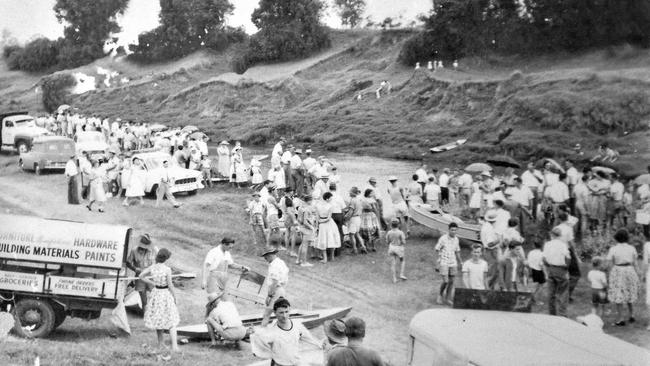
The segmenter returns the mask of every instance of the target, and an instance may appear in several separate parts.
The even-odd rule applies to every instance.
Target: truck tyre
[[[58,306],[54,306],[53,308],[55,316],[54,327],[55,328],[57,328],[63,323],[67,316],[64,309],[62,307]]]
[[[16,143],[17,154],[24,153],[25,153],[29,151],[29,146],[27,142],[23,140],[21,140]]]
[[[49,302],[35,299],[22,299],[16,303],[14,311],[16,322],[14,329],[19,336],[29,338],[42,338],[47,336],[55,327],[55,321],[56,317],[53,309]]]
[[[35,163],[34,166],[34,170],[36,175],[42,175],[43,173],[43,172],[38,163]]]

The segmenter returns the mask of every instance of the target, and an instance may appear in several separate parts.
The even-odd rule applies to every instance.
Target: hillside
[[[134,80],[124,86],[96,90],[75,97],[74,104],[82,110],[125,119],[176,124],[197,124],[215,137],[241,140],[246,144],[268,144],[284,134],[299,143],[320,145],[331,151],[346,151],[405,158],[420,158],[430,147],[461,138],[469,139],[465,148],[433,157],[453,164],[483,159],[486,154],[507,153],[523,159],[539,156],[573,157],[579,160],[591,157],[598,144],[607,142],[623,154],[622,163],[632,169],[633,159],[650,157],[648,149],[650,116],[650,70],[647,66],[649,52],[622,47],[579,55],[557,55],[527,59],[505,58],[460,60],[459,70],[447,69],[435,72],[404,67],[396,62],[400,47],[413,31],[382,31],[334,32],[333,47],[309,59],[288,63],[253,67],[243,75],[228,74],[229,55],[202,55],[168,64],[140,68],[125,62],[113,63],[115,70],[120,68]],[[391,95],[375,99],[374,91],[385,78],[393,87]],[[492,144],[500,130],[512,127],[513,133],[497,146]],[[33,108],[34,94],[26,94],[12,99]],[[584,155],[574,155],[572,147],[579,142],[585,150]]]

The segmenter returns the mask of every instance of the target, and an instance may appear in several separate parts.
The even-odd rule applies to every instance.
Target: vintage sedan
[[[190,195],[195,195],[199,189],[203,189],[202,178],[201,172],[194,170],[186,169],[178,166],[169,154],[161,151],[146,151],[142,152],[138,151],[132,157],[142,159],[146,171],[145,186],[145,193],[154,195],[161,180],[163,161],[167,159],[170,163],[169,172],[173,182],[170,187],[171,193],[186,192]]]
[[[33,170],[38,176],[47,170],[58,170],[63,171],[67,162],[71,156],[75,155],[75,144],[73,140],[69,138],[61,136],[40,136],[33,139],[32,144],[32,149],[27,152],[20,152],[19,165],[23,170]]]

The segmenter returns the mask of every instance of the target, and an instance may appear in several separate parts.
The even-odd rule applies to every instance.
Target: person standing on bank
[[[104,212],[104,202],[106,202],[106,194],[104,190],[103,181],[103,171],[100,169],[98,160],[92,160],[92,167],[88,175],[89,179],[89,204],[85,207],[87,207],[89,211],[92,211],[92,207],[95,202],[97,202],[99,208],[98,209],[99,212]]]
[[[243,272],[248,271],[249,267],[234,263],[230,253],[231,248],[234,246],[235,240],[229,237],[224,237],[219,245],[209,251],[206,256],[203,267],[202,276],[202,283],[201,288],[206,289],[208,293],[219,293],[225,291],[228,279],[228,268],[238,268]]]
[[[164,264],[171,256],[171,252],[163,247],[156,256],[155,264],[145,269],[138,277],[143,281],[153,287],[150,300],[144,315],[145,327],[156,330],[159,346],[163,346],[163,335],[165,330],[169,331],[171,339],[172,352],[178,352],[177,337],[176,328],[180,321],[178,310],[176,304],[176,296],[172,279],[171,268]]]
[[[66,164],[65,169],[65,175],[68,179],[68,204],[80,204],[79,179],[79,169],[76,162],[76,156],[72,155]]]
[[[272,247],[265,249],[261,256],[269,263],[267,279],[268,281],[268,289],[266,301],[266,307],[261,325],[264,327],[269,324],[271,314],[274,312],[274,304],[281,298],[286,296],[285,286],[287,286],[289,270],[284,261],[277,256],[278,250],[279,249]]]
[[[544,244],[543,255],[543,261],[547,270],[548,278],[549,314],[567,317],[567,305],[569,298],[569,274],[568,269],[571,259],[570,252],[567,243],[560,239],[562,232],[560,228],[554,227],[551,232],[551,240]]]
[[[613,325],[622,326],[626,325],[623,314],[623,310],[624,304],[627,304],[629,318],[628,323],[635,323],[633,308],[633,303],[637,302],[640,285],[638,275],[639,271],[637,261],[638,254],[634,246],[628,244],[629,238],[628,232],[624,229],[620,229],[615,233],[614,237],[616,244],[610,248],[607,257],[610,265],[608,295],[608,299],[616,305],[618,315],[617,320]]]
[[[440,236],[434,250],[438,253],[439,268],[443,279],[437,299],[437,304],[443,304],[443,297],[448,303],[452,303],[454,292],[454,282],[458,267],[462,265],[460,254],[459,240],[456,234],[458,226],[455,222],[451,222],[448,227],[448,233]]]
[[[145,233],[140,237],[140,241],[136,248],[132,249],[127,256],[126,267],[134,271],[136,276],[139,276],[144,269],[153,265],[157,254],[158,254],[158,248],[152,245],[152,242],[149,234]],[[147,292],[151,290],[145,281],[138,279],[135,283],[135,291],[139,292],[143,312],[146,308],[147,302]]]
[[[181,206],[181,203],[177,202],[173,195],[171,191],[171,187],[174,183],[174,179],[171,175],[169,168],[169,162],[167,159],[162,162],[163,166],[160,170],[160,181],[157,188],[156,193],[156,207],[158,207],[163,199],[166,198],[172,204],[175,209]]]

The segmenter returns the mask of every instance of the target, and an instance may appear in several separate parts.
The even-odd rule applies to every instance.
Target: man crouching
[[[217,341],[217,337],[226,342],[234,342],[235,347],[239,345],[238,342],[246,337],[247,333],[247,329],[243,325],[241,318],[235,305],[228,297],[228,294],[223,293],[210,293],[208,296],[208,315],[206,322],[211,341],[211,347],[215,347],[218,345]]]

